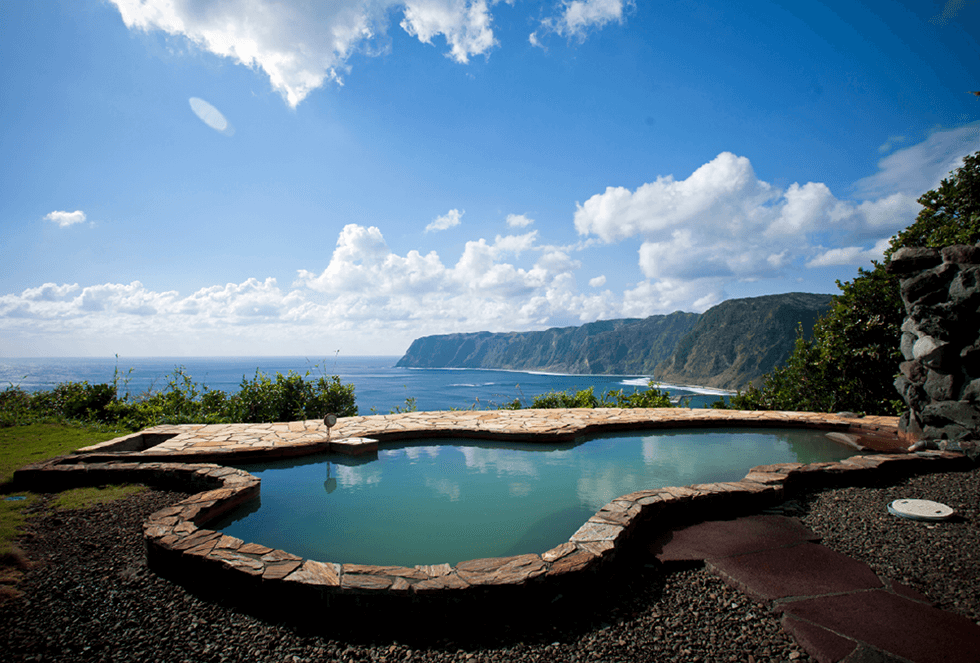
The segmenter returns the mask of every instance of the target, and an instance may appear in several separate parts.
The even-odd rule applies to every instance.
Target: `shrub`
[[[275,380],[257,371],[252,380],[243,379],[239,392],[229,398],[229,409],[235,420],[248,423],[299,420],[321,418],[328,413],[333,413],[340,417],[357,415],[353,385],[341,384],[339,376],[322,376],[310,381],[291,371],[285,376],[277,373]]]
[[[639,408],[672,407],[669,392],[650,387],[646,390],[627,393],[622,390],[608,391],[597,397],[594,393],[594,388],[590,387],[576,392],[560,391],[551,391],[534,397],[529,408],[535,409],[582,408]],[[519,410],[524,406],[519,398],[500,407],[502,409]]]
[[[259,423],[320,418],[331,412],[339,416],[357,416],[354,386],[341,384],[339,376],[310,378],[310,371],[303,376],[292,373],[271,378],[257,371],[253,380],[243,379],[240,393],[229,396],[223,391],[197,385],[183,367],[175,367],[163,390],[135,396],[128,394],[118,397],[118,370],[113,384],[63,383],[50,390],[30,393],[12,385],[0,393],[0,426],[9,426],[49,419],[107,423],[113,423],[130,430],[138,430],[162,424],[208,423]]]

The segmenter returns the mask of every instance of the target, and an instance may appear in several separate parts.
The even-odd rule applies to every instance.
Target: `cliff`
[[[725,301],[703,313],[694,328],[676,346],[670,359],[656,367],[654,374],[659,381],[731,389],[738,389],[759,381],[763,375],[784,362],[792,352],[800,324],[808,337],[816,320],[830,308],[832,295],[790,293]]]
[[[624,319],[593,322],[576,327],[554,328],[542,331],[497,333],[485,332],[450,334],[423,337],[415,340],[396,366],[427,368],[455,367],[460,368],[493,368],[515,370],[535,370],[564,373],[641,375],[651,374],[657,365],[669,358],[678,341],[693,328],[699,316],[693,313],[676,312],[642,319]]]
[[[791,293],[726,301],[701,314],[679,312],[640,319],[624,319],[594,322],[575,327],[555,328],[542,331],[497,333],[481,332],[426,336],[415,340],[396,366],[424,368],[489,368],[587,374],[651,375],[658,381],[732,389],[743,388],[783,362],[791,354],[799,323],[808,334],[816,319],[828,310],[832,299],[830,295]]]

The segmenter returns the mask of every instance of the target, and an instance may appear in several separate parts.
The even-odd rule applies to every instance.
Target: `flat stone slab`
[[[795,546],[717,559],[707,560],[707,567],[732,585],[758,600],[775,600],[789,597],[812,596],[883,588],[883,584],[872,570],[865,564],[816,543],[806,542]]]
[[[689,561],[711,560],[796,545],[808,541],[818,541],[819,537],[806,527],[797,518],[773,515],[756,515],[729,520],[709,521],[662,533],[649,546],[650,551],[663,563]]]
[[[963,616],[935,608],[926,597],[889,579],[880,579],[867,565],[813,542],[820,539],[796,518],[772,515],[760,515],[721,521],[703,522],[660,535],[648,548],[662,562],[705,561],[707,568],[744,593],[756,599],[771,602],[774,608],[784,613],[782,625],[817,661],[850,663],[912,661],[916,663],[955,661],[980,661],[980,627]]]
[[[944,663],[950,661],[980,661],[980,627],[965,617],[906,598],[882,589],[841,595],[812,598],[778,604],[778,608],[786,613],[783,624],[801,643],[813,657],[820,661],[838,661],[851,642],[852,651],[865,645],[915,663]]]

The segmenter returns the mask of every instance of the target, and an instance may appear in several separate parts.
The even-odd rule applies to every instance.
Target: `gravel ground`
[[[821,543],[834,550],[866,563],[878,574],[896,580],[926,595],[943,609],[962,614],[980,624],[980,469],[968,472],[924,475],[890,486],[874,489],[852,487],[812,494],[801,500],[805,513],[800,517],[809,528],[822,537]],[[947,521],[931,523],[896,517],[887,512],[886,505],[901,498],[925,499],[943,503],[955,509],[954,517]]]
[[[186,497],[180,493],[148,490],[120,501],[82,511],[50,513],[41,505],[30,521],[31,532],[21,546],[38,563],[20,583],[21,597],[0,604],[0,650],[3,661],[376,661],[386,663],[396,661],[806,661],[810,659],[780,627],[778,616],[730,588],[702,568],[665,571],[654,564],[639,563],[609,583],[606,599],[593,603],[577,617],[503,629],[474,628],[465,632],[441,633],[437,625],[423,633],[397,639],[347,631],[323,635],[265,621],[212,600],[206,600],[150,572],[144,564],[140,524],[153,511]],[[980,620],[980,534],[978,470],[967,473],[925,476],[884,488],[849,488],[814,494],[798,501],[800,516],[834,549],[864,561],[877,571],[918,589],[944,607]],[[898,519],[884,513],[885,503],[900,497],[919,497],[946,502],[962,515],[957,521],[932,525]]]

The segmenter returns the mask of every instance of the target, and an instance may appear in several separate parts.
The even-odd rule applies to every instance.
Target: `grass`
[[[15,544],[23,529],[26,519],[25,510],[42,499],[42,495],[28,491],[15,491],[12,483],[14,471],[25,465],[69,453],[76,449],[114,438],[121,433],[102,428],[45,423],[0,428],[0,599],[17,595],[16,584],[25,569],[32,564]],[[125,497],[141,490],[139,486],[127,486],[86,487],[62,491],[52,498],[47,506],[52,509],[79,509]],[[8,501],[7,497],[24,497],[20,500]]]

